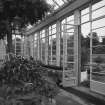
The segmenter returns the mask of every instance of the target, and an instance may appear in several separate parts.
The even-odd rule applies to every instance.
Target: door
[[[78,53],[75,51],[74,45],[75,47],[74,43],[75,45],[75,41],[74,38],[75,40],[74,36],[75,38],[74,34],[75,28],[77,26],[70,24],[63,24],[63,76],[62,80],[63,78],[62,82],[64,87],[76,86],[77,84],[77,77],[76,73],[77,75],[77,70],[75,68],[75,63],[77,63],[75,59],[76,59],[75,55]]]

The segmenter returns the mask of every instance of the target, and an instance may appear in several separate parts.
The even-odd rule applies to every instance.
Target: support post
[[[49,31],[47,27],[46,26],[45,33],[45,64],[48,65],[48,42],[49,44],[48,39]]]
[[[24,39],[24,57],[27,57],[27,52],[28,54],[27,50],[28,45],[27,47],[28,40],[27,42],[27,36],[25,36]]]
[[[81,40],[80,27],[80,15],[81,17],[80,12],[79,10],[75,10],[74,15],[74,22],[75,26],[74,35],[74,51],[75,55],[74,53],[75,57],[74,55],[75,67],[74,65],[75,68],[74,69],[76,70],[77,84],[78,86],[80,84],[81,76]]]
[[[59,66],[60,66],[60,35],[61,25],[60,21],[57,21],[56,26],[56,33],[57,31],[56,36],[56,65]]]
[[[35,41],[35,37],[33,33],[33,58],[35,58],[35,46],[34,48]]]
[[[37,33],[38,37],[38,59],[40,62],[41,58],[41,52],[40,39],[40,32]]]

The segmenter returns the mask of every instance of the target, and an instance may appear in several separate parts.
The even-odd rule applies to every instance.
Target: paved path
[[[90,103],[85,100],[84,100],[73,94],[62,89],[61,88],[58,94],[55,98],[55,100],[52,100],[52,104],[50,105],[94,105]],[[50,83],[54,81],[50,78],[47,78],[47,79]]]
[[[85,101],[85,100],[82,99],[77,96],[67,92],[61,89],[60,88],[60,93],[56,96],[55,101],[56,99],[56,104],[54,105],[94,105],[90,103]]]

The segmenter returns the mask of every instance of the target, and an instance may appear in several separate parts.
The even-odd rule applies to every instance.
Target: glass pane
[[[67,46],[71,48],[75,47],[74,46],[74,41],[71,42],[70,40],[69,42],[66,43],[68,43]]]
[[[105,0],[101,0],[101,1],[97,3],[92,6],[92,10],[94,10],[105,5]]]
[[[102,45],[98,46],[94,46],[92,50],[93,50],[92,53],[95,54],[105,54],[105,46],[100,46]]]
[[[94,48],[93,52],[98,53],[105,53],[104,51],[105,51],[104,49],[105,47],[103,46],[105,42],[105,27],[103,28],[101,28],[96,30],[95,29],[93,33],[94,33],[92,42],[93,40],[92,44],[93,42],[93,50]]]
[[[49,45],[51,45],[52,36],[49,36]]]
[[[105,83],[105,73],[97,73],[93,72],[92,74],[92,78],[93,80]]]
[[[66,21],[66,19],[63,19],[61,23],[64,24]]]
[[[105,18],[95,21],[92,22],[92,29],[94,29],[105,26]]]
[[[83,23],[89,21],[89,14],[82,16],[81,19],[81,23]]]
[[[105,7],[102,8],[97,10],[92,13],[92,19],[98,18],[99,17],[105,15]]]
[[[43,38],[42,41],[43,44],[45,44],[45,38]]]
[[[87,8],[81,11],[81,15],[83,15],[89,13],[89,8]]]
[[[67,31],[68,35],[73,35],[74,33],[74,29],[68,29]]]
[[[52,48],[56,48],[56,40],[53,40],[52,43]]]
[[[57,4],[61,5],[60,6],[64,4],[65,3],[61,0],[54,0],[58,3]]]
[[[56,32],[56,28],[52,29],[52,34],[55,34]]]
[[[45,58],[45,43],[44,43],[41,45],[42,49],[42,59],[44,62]]]
[[[87,23],[82,25],[81,26],[81,31],[83,36],[86,37],[90,32],[90,22]]]
[[[92,59],[93,63],[92,70],[92,78],[93,80],[105,83],[105,64],[104,66],[105,62],[105,26],[104,28],[105,24],[104,26],[105,18],[102,19],[98,20],[97,20],[92,23],[92,28],[94,28],[93,33],[94,33],[92,39],[93,37],[92,42],[93,46],[92,47]]]
[[[54,5],[52,4],[54,4],[53,0],[46,0],[48,4]]]
[[[74,56],[68,56],[67,59],[68,62],[74,62]]]
[[[71,24],[73,25],[67,25],[66,28],[69,29],[73,29],[74,27],[72,22]],[[69,22],[68,24],[70,24]]]
[[[55,28],[56,28],[56,24],[54,24],[53,26],[52,24],[52,29]]]
[[[46,37],[45,36],[45,33],[42,33],[42,38]]]
[[[74,15],[67,17],[67,22],[72,21],[74,19]]]
[[[104,28],[100,28],[93,31],[96,33],[98,33],[96,34],[100,37],[98,37],[100,42],[102,41],[102,36],[104,39],[105,35],[105,26]]]
[[[68,41],[73,41],[74,39],[74,35],[71,33],[68,34],[71,36],[68,37]]]
[[[74,68],[74,63],[67,63],[67,66],[68,70],[73,70]]]
[[[68,57],[70,55],[74,55],[74,49],[67,49],[67,51]]]
[[[49,29],[49,35],[53,34],[52,33],[51,29],[50,31]]]
[[[74,19],[73,21],[69,21],[69,23],[67,20],[67,24],[72,24],[73,26],[74,22]]]
[[[56,34],[55,34],[51,36],[52,38],[52,40],[56,41]]]

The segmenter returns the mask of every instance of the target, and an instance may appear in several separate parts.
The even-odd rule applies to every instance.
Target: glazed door
[[[77,74],[76,76],[77,72],[75,68],[75,62],[76,64],[75,60],[76,62],[75,57],[75,53],[76,55],[74,47],[75,40],[73,39],[75,39],[74,36],[74,31],[76,26],[74,25],[68,24],[64,24],[63,27],[63,86],[65,87],[76,86],[77,82]]]

